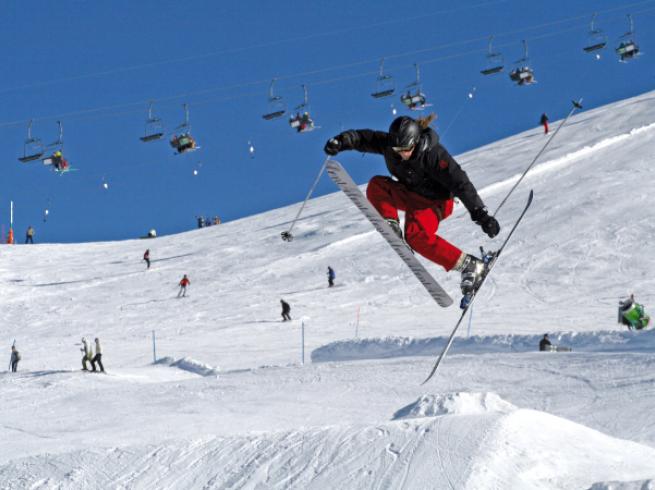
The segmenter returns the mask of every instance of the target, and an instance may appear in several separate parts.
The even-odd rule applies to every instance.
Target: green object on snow
[[[623,312],[623,317],[628,323],[631,328],[640,330],[644,328],[648,325],[650,321],[650,317],[645,313],[643,305],[635,303],[633,303],[628,309]]]

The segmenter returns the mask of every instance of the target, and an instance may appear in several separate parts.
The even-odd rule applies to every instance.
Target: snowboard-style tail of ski
[[[336,160],[328,160],[327,165],[327,171],[330,177],[373,225],[405,263],[427,290],[433,299],[442,307],[450,306],[453,302],[450,296],[436,281],[419,261],[404,241],[397,236],[386,221],[371,204],[359,189],[350,176]]]
[[[421,384],[425,384],[434,376],[453,343],[455,335],[463,320],[469,310],[472,306],[479,291],[482,287],[498,260],[501,254],[525,215],[533,200],[534,192],[531,190],[526,204],[522,212],[514,224],[508,235],[497,252],[493,261],[489,264],[487,272],[479,286],[462,312],[458,321],[452,331],[445,346],[439,356],[428,376]]]

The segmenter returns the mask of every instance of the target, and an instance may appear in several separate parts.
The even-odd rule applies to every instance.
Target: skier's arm
[[[462,202],[469,212],[472,220],[477,224],[482,227],[483,231],[491,238],[495,237],[500,231],[500,225],[494,217],[489,215],[486,208],[475,187],[469,179],[466,173],[461,167],[442,145],[437,145],[434,151],[434,155],[430,160],[434,166],[433,171],[438,173],[442,182],[444,182],[454,195]]]
[[[325,145],[324,150],[327,154],[333,156],[337,154],[341,151],[350,150],[354,150],[366,153],[372,153],[383,154],[388,144],[388,133],[384,132],[365,129],[361,130],[351,130],[345,131],[330,139]]]
[[[474,186],[469,179],[467,174],[443,146],[438,145],[434,152],[430,160],[435,168],[432,170],[441,177],[439,180],[443,181],[455,196],[461,201],[472,216],[476,210],[481,209],[485,207]]]

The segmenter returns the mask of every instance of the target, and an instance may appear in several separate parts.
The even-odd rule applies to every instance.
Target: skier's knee
[[[374,176],[369,182],[366,190],[367,198],[371,199],[371,194],[376,192],[382,190],[386,189],[386,185],[388,180],[388,178],[384,176]]]

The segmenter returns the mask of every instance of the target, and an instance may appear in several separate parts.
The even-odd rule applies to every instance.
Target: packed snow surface
[[[652,202],[655,186],[655,92],[573,116],[500,212],[501,238],[524,204],[529,189],[536,191],[533,206],[494,270],[435,379],[420,386],[460,314],[456,306],[440,309],[372,227],[340,192],[311,200],[294,229],[295,240],[285,243],[279,238],[296,216],[298,205],[200,230],[149,240],[79,244],[40,244],[0,249],[0,290],[7,355],[13,339],[22,355],[18,373],[1,373],[0,437],[0,489],[142,488],[188,489],[203,488],[612,489],[653,489],[655,478],[655,338],[651,331],[629,332],[615,321],[618,300],[633,292],[649,311],[655,304],[651,237],[655,235]],[[536,128],[457,157],[492,211],[545,142],[541,128]],[[468,252],[496,246],[499,240],[488,240],[459,204],[452,217],[441,224],[439,233]],[[106,374],[81,372],[80,338],[101,338]],[[424,261],[429,271],[457,300],[459,277]],[[339,155],[344,166],[360,165],[381,168],[378,156]],[[572,352],[535,352],[544,333]],[[177,284],[184,273],[192,280],[186,298],[177,298]],[[292,322],[280,322],[280,298],[290,303]],[[327,265],[336,269],[336,287],[327,288]],[[146,248],[151,249],[151,269],[140,260]]]

